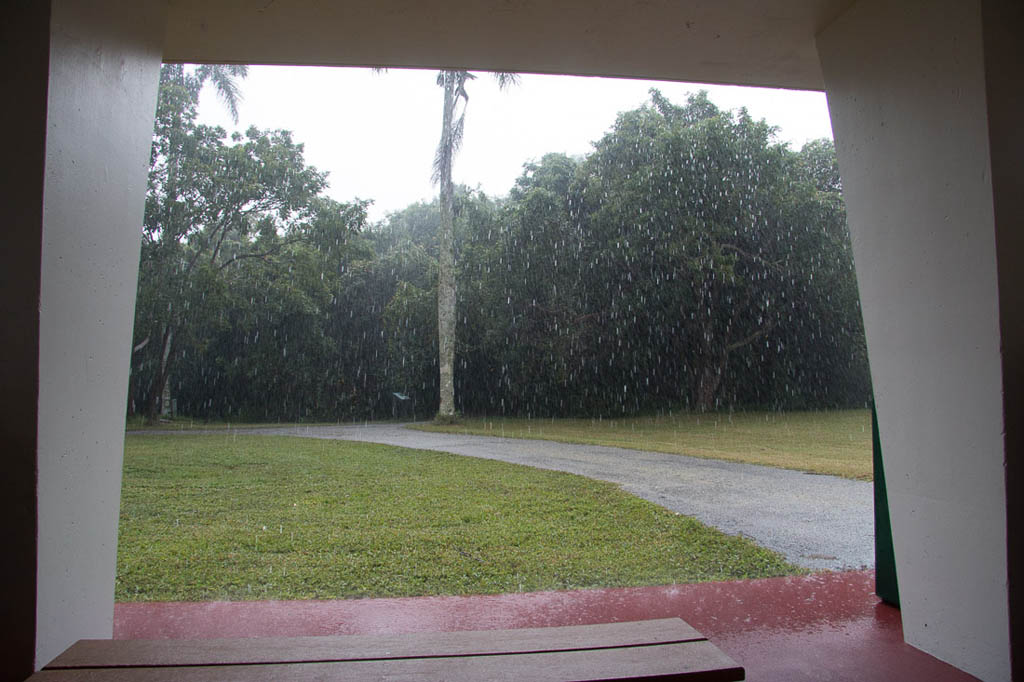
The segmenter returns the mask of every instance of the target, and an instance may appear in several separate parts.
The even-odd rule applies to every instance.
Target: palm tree
[[[452,180],[453,158],[461,146],[468,95],[465,88],[467,82],[476,77],[466,70],[445,70],[438,72],[437,83],[444,91],[442,130],[434,161],[433,180],[439,184],[439,201],[440,207],[438,305],[437,311],[440,379],[440,399],[436,422],[451,423],[455,420],[454,393],[454,357],[456,333],[456,299],[454,237],[454,188]],[[496,72],[495,76],[500,88],[504,89],[518,82],[518,75],[507,72]]]
[[[246,78],[248,74],[248,66],[243,64],[203,64],[198,66],[192,76],[196,89],[195,94],[197,101],[199,92],[206,81],[212,82],[223,103],[231,114],[233,122],[237,124],[238,120],[238,106],[242,98],[238,84],[239,80]]]
[[[161,69],[161,84],[174,84],[186,90],[191,104],[197,105],[202,88],[208,81],[213,84],[218,94],[231,115],[234,122],[238,123],[238,107],[242,98],[238,81],[248,76],[248,65],[216,64],[201,64],[190,70],[183,64],[164,64]]]

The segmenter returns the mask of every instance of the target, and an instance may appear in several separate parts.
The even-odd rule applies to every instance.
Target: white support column
[[[37,421],[38,513],[35,664],[38,669],[80,637],[111,637],[125,405],[145,187],[163,39],[164,3],[151,0],[56,0],[52,3],[43,214],[39,328],[39,387]]]
[[[962,0],[862,0],[821,33],[818,40],[851,229],[880,428],[906,642],[985,680],[1006,680],[1010,678],[1002,385],[995,239],[980,2]]]

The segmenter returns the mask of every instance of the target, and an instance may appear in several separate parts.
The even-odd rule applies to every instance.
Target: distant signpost
[[[400,392],[392,392],[393,399],[393,418],[397,419],[400,415],[404,417],[405,415],[405,405],[409,405],[410,409],[414,404],[410,397]],[[414,413],[414,410],[411,410],[410,415]]]

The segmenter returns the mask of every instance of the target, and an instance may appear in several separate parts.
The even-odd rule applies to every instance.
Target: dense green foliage
[[[463,328],[457,393],[466,412],[521,415],[626,414],[679,406],[698,411],[727,407],[805,408],[865,405],[870,391],[857,291],[832,143],[816,141],[797,153],[771,141],[771,128],[745,115],[720,112],[702,95],[677,108],[654,91],[651,105],[624,114],[585,160],[550,155],[528,167],[502,206],[485,210],[483,197],[468,199],[461,255]]]
[[[455,386],[456,408],[466,414],[545,415],[622,415],[673,409],[863,407],[870,395],[865,348],[840,183],[831,141],[815,141],[796,152],[774,141],[772,128],[743,112],[721,112],[701,93],[679,107],[653,90],[650,104],[620,115],[614,126],[583,159],[553,154],[528,165],[505,199],[456,187],[454,205],[458,301]],[[363,226],[363,205],[340,206],[318,197],[324,178],[312,173],[294,217],[270,219],[269,213],[226,241],[239,251],[274,254],[263,258],[243,258],[193,274],[185,285],[154,285],[168,261],[146,255],[156,230],[147,221],[135,344],[160,331],[160,315],[169,305],[193,311],[189,334],[182,334],[170,386],[182,413],[209,418],[341,420],[434,414],[438,406],[437,321],[439,203],[415,204],[374,226]],[[287,135],[254,132],[255,138],[219,147],[255,164],[261,144],[291,149]],[[152,390],[153,351],[143,350],[133,360],[133,398],[141,405]],[[174,248],[196,248],[188,237]]]
[[[802,572],[778,555],[742,537],[730,536],[621,491],[616,485],[569,474],[475,458],[370,444],[264,436],[224,435],[134,436],[127,437],[119,532],[116,595],[117,601],[311,599],[490,593],[661,584],[768,577]]]
[[[322,272],[336,270],[351,250],[348,241],[365,222],[365,203],[340,204],[323,196],[327,177],[304,163],[302,145],[294,143],[289,132],[252,129],[227,141],[225,130],[196,123],[196,111],[203,80],[219,76],[230,94],[233,82],[222,70],[168,65],[162,69],[143,229],[129,405],[154,419],[167,382],[197,412],[230,413],[242,407],[256,412],[270,394],[277,405],[262,416],[301,415],[316,405],[335,407],[342,399],[335,387],[340,366],[324,324],[331,322],[329,305],[339,291],[323,281]]]

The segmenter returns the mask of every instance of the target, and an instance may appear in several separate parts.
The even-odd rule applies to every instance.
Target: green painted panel
[[[876,581],[876,594],[886,603],[899,607],[898,583],[894,555],[892,534],[877,416],[874,405],[872,410],[874,491],[875,523]]]

